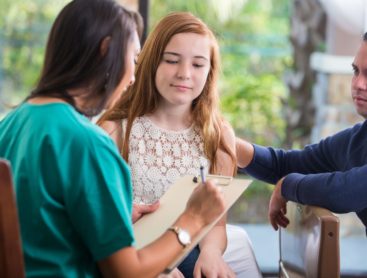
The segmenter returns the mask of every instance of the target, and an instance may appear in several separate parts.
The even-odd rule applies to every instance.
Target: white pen
[[[204,166],[200,166],[200,171],[201,179],[202,183],[205,183],[205,177],[204,170]]]

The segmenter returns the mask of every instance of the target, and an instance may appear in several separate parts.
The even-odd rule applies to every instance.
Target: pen
[[[205,183],[205,177],[204,170],[204,166],[200,166],[200,171],[201,179],[202,183]]]

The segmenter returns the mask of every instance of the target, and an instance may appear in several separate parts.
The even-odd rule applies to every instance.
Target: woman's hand
[[[158,209],[159,205],[160,205],[158,200],[155,203],[147,205],[141,204],[133,204],[132,217],[132,222],[134,223],[137,221],[145,214],[151,213]]]
[[[209,250],[209,248],[205,249],[207,250],[202,250],[198,259],[195,265],[194,272],[194,278],[200,278],[204,277],[209,278],[213,277],[224,278],[235,278],[236,276],[232,270],[223,259],[221,252],[217,249],[213,250]]]
[[[269,205],[268,217],[271,224],[275,230],[279,230],[278,229],[279,226],[285,228],[289,223],[289,219],[285,216],[286,214],[287,209],[286,205],[287,201],[282,195],[281,192],[281,188],[284,178],[282,178],[282,179],[278,181],[272,194]]]
[[[184,214],[188,215],[191,219],[191,221],[195,219],[196,224],[198,224],[201,228],[217,219],[225,210],[225,204],[223,195],[220,188],[211,180],[209,180],[204,183],[201,183],[195,188],[188,201],[186,207]]]

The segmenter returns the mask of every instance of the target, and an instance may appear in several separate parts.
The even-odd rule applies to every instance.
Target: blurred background
[[[350,96],[351,63],[367,25],[367,1],[363,0],[331,0],[229,0],[223,1],[207,0],[119,0],[123,4],[140,11],[146,20],[147,34],[158,20],[171,11],[190,11],[208,24],[217,36],[221,50],[222,68],[220,80],[221,106],[224,116],[233,126],[237,135],[257,144],[286,148],[300,148],[362,120],[355,112]],[[34,86],[41,68],[47,36],[55,16],[68,1],[62,0],[0,0],[0,119],[15,105],[19,104]],[[264,275],[271,275],[277,272],[278,254],[277,233],[270,229],[267,219],[267,207],[273,186],[255,180],[229,213],[229,221],[245,227],[254,243],[255,252]],[[341,270],[344,277],[367,277],[367,260],[362,253],[367,247],[364,229],[354,214],[338,215],[341,220]]]

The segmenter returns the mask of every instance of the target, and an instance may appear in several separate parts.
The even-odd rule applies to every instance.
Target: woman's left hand
[[[210,250],[202,250],[198,259],[195,265],[194,272],[194,278],[200,278],[204,277],[209,278],[235,278],[236,276],[232,269],[231,269],[223,259],[221,252],[218,250]]]

